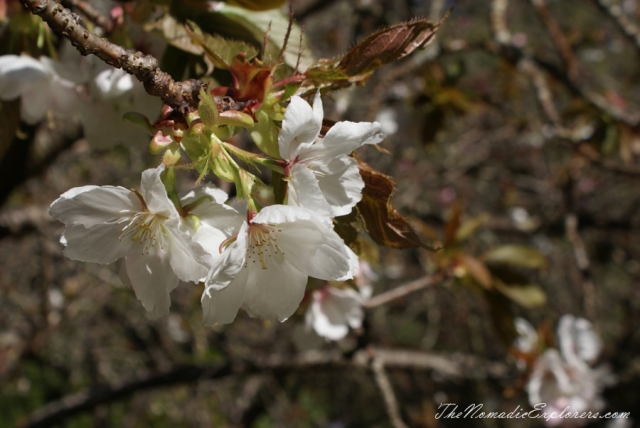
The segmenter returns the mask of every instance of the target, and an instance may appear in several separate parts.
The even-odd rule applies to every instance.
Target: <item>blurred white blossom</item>
[[[546,403],[544,411],[548,413],[555,412],[559,415],[564,410],[571,413],[598,412],[604,408],[604,401],[601,396],[603,389],[613,383],[614,379],[606,365],[594,368],[591,365],[599,355],[601,347],[600,339],[593,330],[590,322],[582,318],[576,318],[570,315],[564,315],[560,321],[558,331],[559,350],[552,348],[547,349],[537,361],[526,387],[532,407],[540,403]],[[588,419],[556,417],[545,422],[549,426],[580,426],[586,423]]]
[[[35,124],[43,119],[48,110],[54,111],[59,116],[71,115],[78,100],[78,95],[76,89],[78,83],[65,78],[60,75],[62,65],[46,57],[41,57],[37,59],[27,56],[5,55],[0,57],[0,99],[4,101],[12,100],[20,97],[21,118],[28,124]]]

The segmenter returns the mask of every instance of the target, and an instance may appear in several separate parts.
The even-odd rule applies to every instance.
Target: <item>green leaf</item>
[[[194,42],[202,47],[206,55],[216,68],[229,69],[231,63],[234,57],[239,53],[245,53],[247,60],[254,58],[257,54],[256,48],[244,42],[226,39],[219,35],[211,35],[203,32],[194,21],[188,20],[186,28],[187,32],[191,37]]]
[[[457,230],[455,234],[455,242],[459,243],[463,242],[477,232],[487,221],[490,217],[488,213],[483,213],[461,224]]]
[[[278,135],[279,131],[275,123],[271,119],[265,109],[262,108],[255,113],[257,121],[254,126],[250,131],[250,135],[255,144],[263,153],[272,158],[278,159],[282,158],[280,156],[278,142]]]
[[[157,130],[153,128],[152,124],[146,116],[138,112],[128,112],[123,115],[123,119],[128,121],[136,125],[138,125],[144,128],[152,134],[155,134]]]
[[[289,21],[289,17],[278,10],[260,11],[252,11],[224,3],[216,12],[231,20],[252,34],[256,41],[261,43],[265,34],[269,30],[269,42],[265,56],[265,61],[269,63],[269,56],[275,60],[284,45]],[[300,66],[303,70],[309,67],[314,61],[307,39],[298,25],[294,24],[283,56],[285,64],[293,69],[296,65],[300,53]]]
[[[531,247],[520,245],[505,245],[494,248],[485,254],[484,259],[486,263],[507,265],[521,267],[536,269],[543,269],[546,267],[547,263],[546,257],[539,251]]]
[[[499,280],[495,279],[493,284],[495,289],[514,302],[524,307],[529,308],[543,306],[546,302],[546,295],[542,289],[538,285],[532,284],[521,285],[519,284],[506,284]]]
[[[481,261],[473,257],[466,255],[462,255],[456,260],[462,265],[463,265],[467,273],[479,284],[486,289],[492,289],[492,277],[491,273],[485,264]]]
[[[204,52],[203,48],[198,44],[193,42],[191,37],[187,31],[183,22],[178,21],[175,17],[169,14],[164,14],[162,17],[155,21],[147,23],[144,27],[144,31],[159,33],[165,40],[168,44],[177,48],[195,55],[201,56]]]
[[[212,131],[218,124],[218,119],[219,117],[217,108],[213,96],[210,94],[208,89],[200,88],[200,101],[198,105],[198,113],[206,129]]]

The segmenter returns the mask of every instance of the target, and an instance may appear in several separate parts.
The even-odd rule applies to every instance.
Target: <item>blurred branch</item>
[[[612,0],[593,0],[596,5],[609,16],[610,16],[620,29],[625,36],[630,40],[638,52],[640,54],[640,28],[627,17],[623,13],[621,6]]]
[[[384,364],[381,359],[374,359],[372,366],[372,369],[376,383],[381,392],[389,419],[394,428],[408,428],[402,419],[397,401],[391,384],[385,371]]]
[[[23,428],[49,427],[77,414],[89,411],[98,406],[114,402],[139,392],[200,381],[221,379],[231,376],[264,373],[285,373],[295,371],[327,369],[359,369],[370,370],[375,362],[387,367],[438,371],[443,377],[456,379],[465,378],[487,377],[501,379],[507,377],[509,370],[507,364],[484,361],[472,356],[455,354],[449,355],[440,355],[414,351],[394,350],[368,348],[363,349],[348,357],[341,353],[328,351],[312,351],[292,356],[288,355],[273,355],[249,361],[228,362],[214,365],[192,365],[182,366],[169,371],[130,381],[106,386],[69,395],[47,405],[35,412],[30,419],[23,424]]]
[[[425,276],[413,281],[395,288],[386,292],[376,295],[367,301],[362,305],[366,308],[371,308],[382,305],[405,296],[409,294],[420,290],[443,281],[445,277],[443,273],[432,276]]]
[[[157,59],[152,56],[143,54],[139,52],[130,52],[121,47],[91,33],[83,26],[79,17],[53,0],[19,0],[22,4],[34,14],[39,16],[55,31],[67,38],[82,55],[94,54],[108,64],[120,68],[133,75],[144,84],[146,91],[151,95],[160,97],[166,104],[185,114],[189,111],[197,109],[199,89],[203,85],[200,81],[193,79],[181,82],[175,82],[169,74],[160,70]]]
[[[573,93],[579,96],[599,110],[605,113],[615,120],[623,122],[632,127],[640,126],[640,111],[630,108],[621,108],[609,103],[605,97],[589,89],[578,79],[566,74],[552,65],[537,58],[524,53],[523,50],[511,43],[511,33],[508,28],[506,18],[506,13],[508,5],[508,0],[492,0],[491,7],[491,28],[494,40],[498,45],[497,49],[488,45],[488,50],[502,56],[517,66],[521,60],[528,59],[535,62],[540,68],[544,69],[567,87]]]
[[[556,20],[554,18],[547,7],[545,0],[530,0],[540,15],[548,30],[554,42],[558,48],[567,66],[569,76],[571,80],[577,80],[579,73],[579,64],[572,50],[570,45]]]
[[[589,319],[595,320],[595,290],[590,269],[590,263],[584,243],[578,232],[578,221],[577,216],[573,213],[568,213],[565,218],[565,228],[567,237],[572,247],[576,264],[580,273],[583,296],[583,306],[585,314]]]
[[[110,18],[103,15],[90,4],[86,1],[80,0],[63,0],[62,3],[69,7],[74,7],[84,15],[92,22],[103,29],[106,34],[110,34],[115,28],[116,20]]]

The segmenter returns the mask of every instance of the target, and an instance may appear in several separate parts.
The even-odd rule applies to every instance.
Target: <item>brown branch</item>
[[[619,4],[615,4],[612,0],[593,0],[599,8],[610,16],[625,36],[632,42],[639,54],[640,52],[640,28],[635,24],[626,16],[623,14],[621,6]]]
[[[596,292],[590,269],[590,263],[584,243],[578,232],[578,221],[577,216],[573,213],[568,213],[565,218],[565,229],[567,237],[572,247],[576,265],[580,273],[581,284],[583,295],[583,306],[585,314],[589,319],[595,319],[595,306]]]
[[[373,308],[387,303],[391,301],[405,296],[409,294],[423,289],[440,282],[445,278],[445,274],[439,274],[432,276],[425,276],[418,279],[375,296],[370,299],[362,305],[366,308]]]
[[[206,380],[222,379],[230,376],[266,373],[285,373],[293,371],[328,369],[350,369],[371,370],[374,361],[387,367],[422,370],[434,370],[449,379],[488,377],[498,379],[505,379],[509,373],[509,367],[502,363],[484,361],[472,356],[455,354],[451,355],[439,355],[415,351],[391,350],[368,348],[363,349],[348,357],[338,352],[326,351],[310,351],[293,356],[287,355],[274,355],[245,362],[233,364],[229,362],[213,365],[191,365],[178,367],[168,371],[127,382],[118,383],[88,390],[66,396],[39,409],[21,426],[25,428],[49,427],[75,415],[92,410],[98,406],[108,404],[128,397],[140,391],[162,388]]]
[[[397,401],[391,384],[386,373],[382,359],[375,359],[372,365],[372,369],[376,383],[381,392],[389,419],[394,428],[408,428],[402,419]]]
[[[120,68],[133,75],[144,84],[146,91],[153,96],[158,96],[168,105],[184,114],[197,108],[199,91],[203,83],[194,79],[177,83],[166,73],[160,70],[157,59],[149,55],[145,55],[140,52],[128,52],[122,47],[112,43],[89,32],[82,24],[78,16],[53,0],[19,0],[23,5],[33,13],[39,16],[55,31],[67,38],[82,55],[94,54],[110,65]]]
[[[545,0],[530,0],[540,15],[548,30],[554,42],[558,48],[567,66],[569,76],[572,80],[576,80],[579,75],[579,64],[575,55],[572,50],[570,45],[558,23],[554,18],[547,7]]]
[[[88,2],[81,0],[65,0],[61,2],[66,6],[75,8],[92,22],[103,29],[106,34],[110,34],[114,29],[116,24],[116,20],[107,17],[103,15],[90,4]]]

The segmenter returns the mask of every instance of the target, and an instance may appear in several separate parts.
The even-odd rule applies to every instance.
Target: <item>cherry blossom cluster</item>
[[[82,125],[86,139],[93,147],[105,147],[119,143],[144,140],[146,132],[130,123],[121,121],[123,114],[133,110],[148,115],[156,114],[161,106],[160,100],[147,94],[141,84],[124,71],[107,65],[93,57],[83,58],[74,50],[64,48],[61,61],[42,56],[38,59],[25,55],[0,55],[0,100],[9,101],[20,98],[21,119],[28,124],[36,124],[48,116],[53,119],[66,118],[77,118]]]
[[[269,152],[277,151],[279,158],[244,156],[250,161],[263,162],[270,161],[286,187],[284,199],[279,203],[262,207],[252,195],[253,186],[258,179],[226,155],[240,152],[218,138],[226,132],[222,127],[198,128],[207,119],[191,120],[191,127],[185,132],[198,138],[171,138],[161,166],[143,172],[139,189],[133,190],[112,186],[85,186],[69,190],[51,205],[49,213],[67,227],[60,241],[65,245],[64,255],[75,260],[107,264],[124,258],[120,274],[124,282],[131,285],[145,309],[155,316],[167,315],[170,305],[170,293],[182,282],[203,283],[202,305],[204,324],[232,323],[241,307],[250,315],[283,322],[295,312],[303,299],[309,277],[327,281],[345,281],[362,274],[358,257],[333,229],[333,217],[350,213],[361,199],[364,185],[356,160],[349,155],[364,144],[377,144],[385,138],[378,123],[338,122],[322,135],[323,109],[319,91],[311,105],[298,96],[291,97],[282,118],[276,144]],[[202,174],[210,172],[235,182],[238,196],[244,196],[243,208],[237,209],[225,203],[229,195],[211,185],[201,185],[185,194],[175,191],[175,176],[180,156],[186,152]],[[316,315],[314,325],[333,325],[324,336],[333,339],[343,337],[348,330],[343,323],[357,328],[362,318],[362,308],[352,309],[337,305],[332,312],[344,312],[342,319],[331,314],[322,321],[319,309],[310,309]],[[351,290],[321,290],[328,295],[354,297],[361,304],[364,294]],[[193,153],[202,153],[199,161]],[[205,117],[205,105],[200,112]],[[194,149],[194,141],[201,145]]]
[[[520,336],[515,345],[521,354],[536,357],[526,388],[531,406],[546,403],[545,412],[550,413],[555,412],[558,416],[562,413],[580,414],[584,412],[600,412],[605,404],[601,394],[604,388],[613,384],[615,379],[606,365],[594,366],[602,350],[602,342],[588,320],[570,315],[564,315],[559,322],[557,334],[558,349],[550,347],[537,356],[541,343],[536,331],[527,320],[516,318],[516,327]],[[578,426],[586,423],[587,419],[570,419],[558,417],[546,420],[547,426]]]

